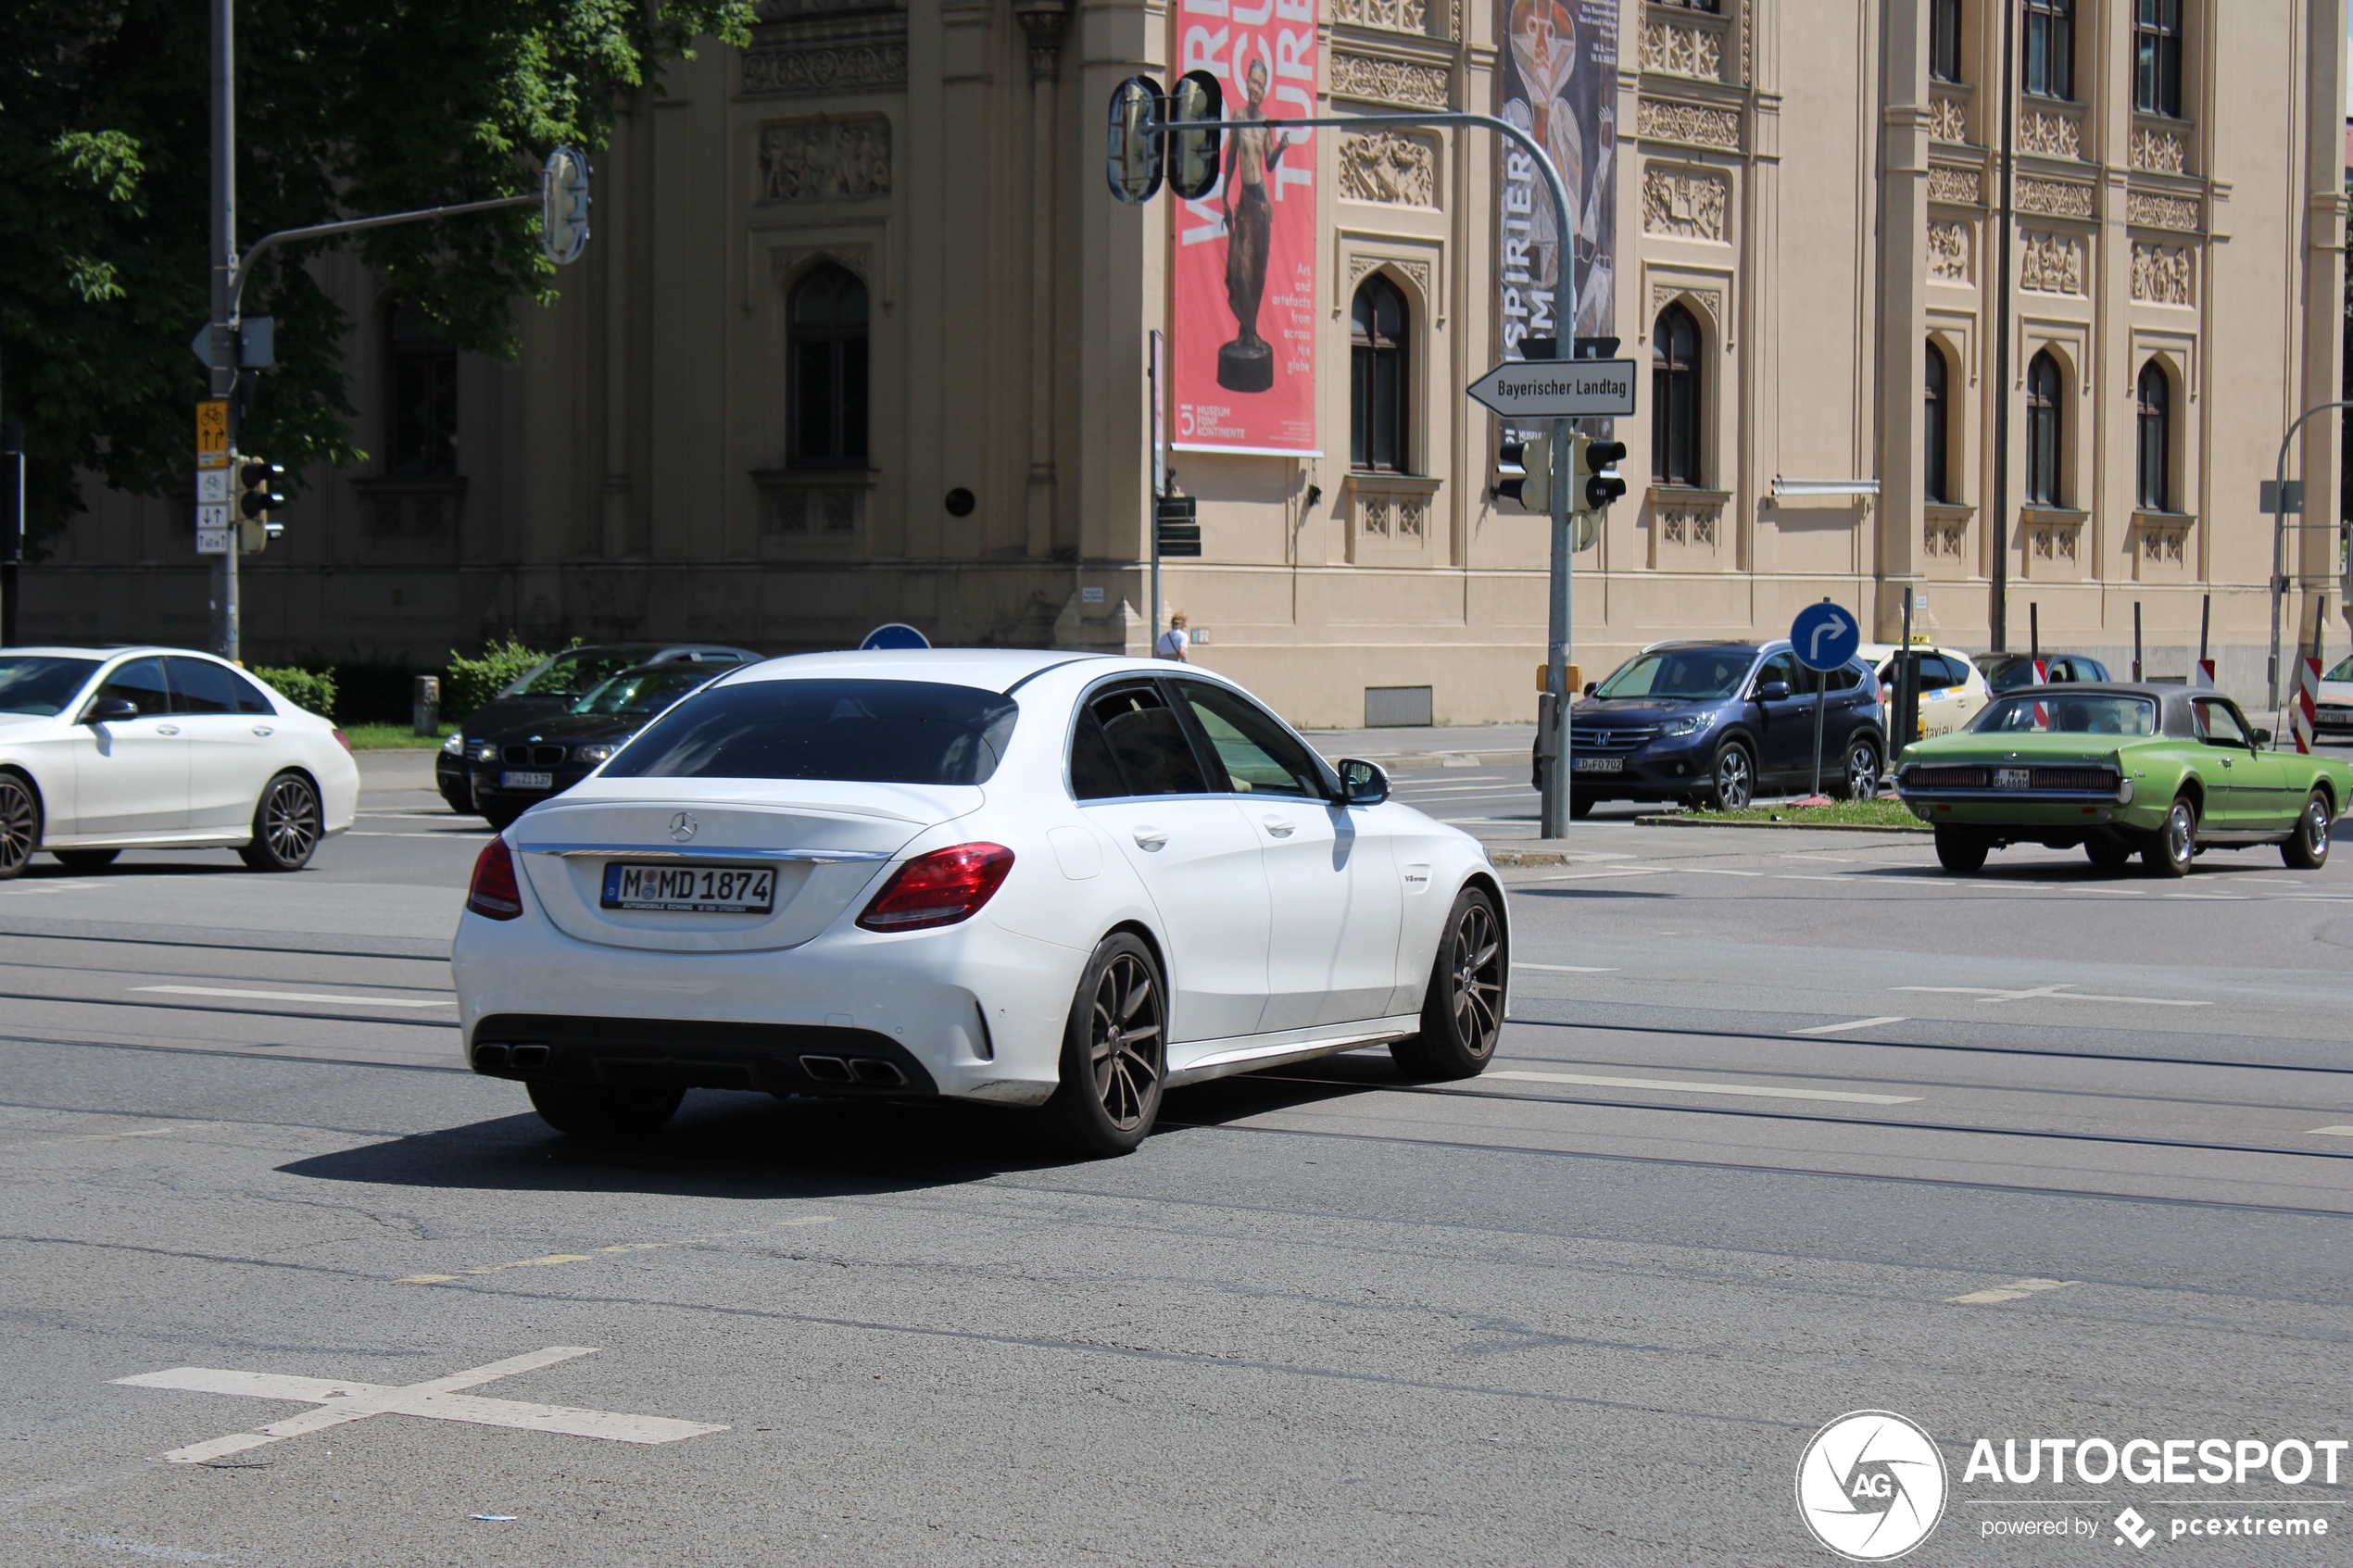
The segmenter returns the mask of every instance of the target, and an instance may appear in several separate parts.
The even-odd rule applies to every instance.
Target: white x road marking
[[[2204,1000],[2159,998],[2081,993],[2070,985],[2053,985],[2035,988],[2012,991],[1980,987],[1910,985],[1892,987],[1895,991],[1971,995],[1985,1002],[1994,1003],[2032,999],[2060,999],[2124,1004],[2185,1007],[2201,1007],[2212,1004]]]
[[[290,1437],[382,1414],[397,1414],[645,1444],[661,1444],[729,1429],[723,1425],[472,1397],[458,1391],[596,1352],[593,1348],[554,1347],[410,1386],[396,1386],[287,1375],[188,1367],[114,1380],[120,1385],[241,1396],[315,1404],[319,1407],[246,1433],[234,1434],[170,1451],[160,1457],[173,1463],[200,1463]]]

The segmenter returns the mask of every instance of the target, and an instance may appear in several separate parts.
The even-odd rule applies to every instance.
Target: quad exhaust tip
[[[473,1052],[473,1063],[478,1070],[494,1072],[510,1069],[527,1071],[542,1068],[548,1064],[551,1055],[550,1047],[544,1044],[517,1044],[490,1043],[478,1046]]]
[[[799,1064],[806,1076],[819,1083],[849,1085],[853,1083],[870,1086],[903,1086],[909,1080],[897,1063],[885,1060],[865,1058],[846,1059],[833,1056],[804,1055],[799,1058]]]

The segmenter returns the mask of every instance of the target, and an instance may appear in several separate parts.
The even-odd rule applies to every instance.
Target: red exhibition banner
[[[1316,146],[1314,131],[1272,127],[1227,132],[1225,170],[1219,185],[1200,201],[1176,201],[1171,343],[1174,447],[1315,457]],[[1227,120],[1303,119],[1315,115],[1319,46],[1314,0],[1176,0],[1178,72],[1205,69],[1219,77]]]

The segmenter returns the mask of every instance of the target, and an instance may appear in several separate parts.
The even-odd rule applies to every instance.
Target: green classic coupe
[[[1939,859],[1948,871],[1965,874],[1982,870],[1991,849],[2026,843],[2064,849],[2081,845],[2096,866],[2119,869],[2136,852],[2152,873],[2182,877],[2202,849],[2277,844],[2288,867],[2311,870],[2326,863],[2333,822],[2353,799],[2353,772],[2343,760],[2268,750],[2270,733],[2254,729],[2233,701],[2208,690],[2107,683],[2036,686],[2002,695],[1961,732],[1914,744],[1904,750],[1895,773],[1898,795],[1918,817],[1934,828]]]

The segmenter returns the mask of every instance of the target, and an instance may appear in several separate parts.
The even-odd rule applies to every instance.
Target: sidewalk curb
[[[1927,826],[1876,824],[1844,824],[1829,822],[1754,821],[1725,822],[1678,815],[1637,816],[1633,821],[1640,825],[1856,833],[1909,834],[1932,834],[1934,830]]]

